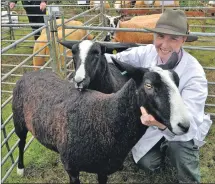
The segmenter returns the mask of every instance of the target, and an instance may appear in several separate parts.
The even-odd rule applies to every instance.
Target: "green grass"
[[[69,181],[67,173],[64,170],[58,154],[55,153],[47,149],[36,140],[35,139],[25,153],[25,164],[26,168],[25,177],[21,178],[16,175],[16,170],[14,169],[6,181],[6,183],[68,183]],[[145,173],[134,165],[130,153],[125,162],[123,171],[110,175],[109,182],[118,183],[174,183],[176,179],[175,171],[171,168],[167,168],[160,173],[149,175]],[[215,183],[215,178],[214,174],[215,166],[215,148],[214,144],[215,140],[215,125],[213,124],[206,139],[207,144],[204,145],[200,150],[200,158],[202,182],[205,183]],[[192,50],[186,50],[198,59],[202,66],[206,66],[215,67],[215,52],[210,51]],[[26,57],[9,56],[2,56],[2,63],[9,63],[18,64]],[[96,183],[96,175],[82,172],[80,178],[83,183]],[[29,47],[18,47],[10,50],[6,53],[17,53],[21,54],[26,53],[32,53],[33,49]],[[210,42],[196,42],[187,44],[185,45],[198,46],[215,46],[215,38],[209,38]],[[2,109],[2,118],[4,122],[11,113],[11,102]],[[79,8],[72,10],[66,7],[65,12],[67,12],[66,18],[70,17],[74,14],[80,13],[83,10]],[[10,158],[2,167],[1,173],[3,177],[11,164]],[[206,71],[207,79],[214,82],[215,80],[215,71]],[[12,147],[17,140],[17,136],[14,134],[9,141],[9,146]],[[6,125],[6,129],[7,135],[13,128],[13,124],[12,120]],[[14,86],[12,85],[8,85],[2,84],[2,90],[12,90]],[[16,35],[22,34],[25,35],[32,31],[16,30]],[[32,69],[20,68],[15,73],[21,74]],[[20,77],[10,77],[6,80],[9,82],[16,82]],[[11,94],[2,93],[2,104]],[[6,146],[2,146],[2,158],[7,154],[7,150]],[[206,25],[215,25],[215,20],[207,20]],[[2,67],[2,72],[4,73],[8,72],[13,68]],[[206,102],[215,104],[215,98],[208,98]],[[27,22],[27,17],[20,17],[19,22]],[[190,21],[189,24],[202,24],[202,21]],[[214,94],[215,87],[209,86],[210,94]],[[215,108],[207,108],[207,111],[215,113]],[[13,154],[14,158],[16,158],[18,154],[17,148]],[[201,31],[200,28],[191,28],[191,31]],[[33,43],[23,43],[22,45],[27,45],[32,46]],[[207,32],[214,32],[214,29],[206,29]],[[32,60],[27,63],[32,66]],[[29,132],[28,136],[28,140],[30,139],[31,135]],[[16,36],[17,40],[23,36]],[[1,137],[3,141],[4,136],[2,132]],[[24,11],[21,7],[19,11]]]

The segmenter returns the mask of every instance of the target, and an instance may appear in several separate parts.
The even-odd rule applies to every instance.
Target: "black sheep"
[[[173,92],[176,87],[172,81],[172,86],[168,86],[162,82],[162,72],[150,71],[140,68],[136,73],[140,78],[136,74],[137,81],[143,80],[138,85],[131,78],[117,93],[109,94],[104,94],[100,92],[89,90],[81,92],[76,89],[73,83],[60,79],[56,74],[48,71],[40,71],[27,73],[19,80],[14,88],[12,106],[15,131],[20,139],[19,146],[19,152],[18,171],[24,171],[23,154],[27,132],[30,131],[35,137],[39,141],[46,147],[59,153],[65,169],[69,175],[70,183],[79,183],[79,172],[84,171],[98,174],[98,179],[99,183],[106,183],[108,175],[115,172],[121,168],[124,160],[130,150],[144,133],[147,127],[142,125],[140,121],[140,106],[143,106],[163,123],[174,131],[176,125],[171,122],[170,118],[175,116],[170,110],[170,96],[175,96],[168,93]],[[158,90],[162,90],[162,93],[154,98],[148,87],[146,87],[146,81],[150,81],[154,89]],[[183,122],[173,122],[176,123],[182,123],[178,129],[182,126],[185,127],[176,133],[178,134],[183,133],[184,129],[189,129],[189,122],[186,121],[186,117],[182,117],[185,118]],[[173,79],[174,72],[168,75],[168,78]],[[166,104],[164,109],[161,103]],[[159,80],[159,85],[155,80]],[[180,106],[175,107],[180,109]]]
[[[126,75],[122,75],[122,71],[119,70],[113,63],[109,63],[103,53],[112,53],[113,50],[120,52],[127,48],[139,46],[138,45],[129,43],[113,43],[115,44],[107,43],[101,43],[85,40],[81,42],[73,41],[67,41],[61,42],[61,44],[72,50],[73,58],[75,69],[74,82],[76,83],[76,87],[81,90],[87,89],[91,89],[99,91],[105,93],[110,93],[118,91],[132,76]],[[172,57],[169,60],[166,65],[160,65],[164,69],[173,69],[178,58],[176,53],[173,53]]]

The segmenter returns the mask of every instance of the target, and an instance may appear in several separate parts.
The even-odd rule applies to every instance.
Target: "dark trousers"
[[[42,11],[44,12],[41,11],[39,6],[35,7],[24,7],[25,11],[28,16],[29,23],[44,23],[44,15],[46,15],[46,10]],[[40,5],[41,1],[22,1],[22,4],[25,5]],[[34,35],[34,39],[37,40],[37,39],[40,35],[41,33],[39,32]],[[39,26],[31,26],[33,31],[41,27]],[[37,14],[42,16],[29,16],[32,14]]]
[[[178,180],[178,182],[183,183],[183,182],[188,183],[195,182],[200,183],[199,159],[199,149],[196,145],[195,147],[193,140],[185,142],[173,141],[168,141],[164,139],[163,139],[157,143],[151,150],[138,161],[137,165],[142,169],[149,172],[155,171],[159,169],[161,165],[164,160],[168,160],[172,166],[176,168],[177,172]],[[167,157],[167,159],[164,158]]]

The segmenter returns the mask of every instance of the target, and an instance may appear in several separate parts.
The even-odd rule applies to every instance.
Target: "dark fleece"
[[[81,92],[74,88],[73,83],[60,79],[55,73],[43,70],[25,74],[17,83],[14,89],[12,107],[14,115],[14,123],[17,135],[22,127],[26,127],[43,145],[50,149],[59,152],[62,161],[66,170],[71,169],[78,171],[84,171],[96,173],[110,174],[116,171],[121,167],[126,156],[131,149],[145,131],[146,127],[142,126],[140,122],[140,111],[137,103],[136,88],[135,83],[132,79],[124,85],[121,90],[114,94],[104,94],[96,91],[88,90]]]

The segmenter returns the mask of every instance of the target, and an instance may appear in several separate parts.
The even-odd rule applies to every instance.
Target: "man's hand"
[[[10,5],[10,9],[13,9],[15,7],[15,3],[14,2],[10,2],[9,7]]]
[[[43,11],[46,9],[46,2],[41,2],[40,5],[40,10]]]
[[[161,129],[163,130],[167,127],[166,126],[155,120],[155,118],[151,115],[147,113],[144,107],[140,107],[141,112],[142,114],[140,118],[143,125],[150,126],[156,126]]]

